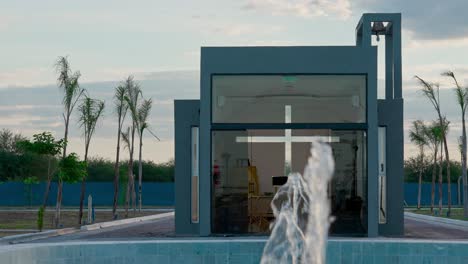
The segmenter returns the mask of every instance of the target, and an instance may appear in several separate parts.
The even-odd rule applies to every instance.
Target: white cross
[[[285,136],[264,136],[236,137],[236,143],[285,143],[285,173],[286,177],[291,171],[292,153],[292,142],[312,142],[316,140],[320,140],[324,142],[339,142],[340,138],[336,136],[292,136],[292,129],[285,129]],[[285,123],[288,124],[292,122],[291,105],[285,105]]]

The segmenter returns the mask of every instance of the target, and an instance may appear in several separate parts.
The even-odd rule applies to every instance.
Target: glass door
[[[245,142],[236,142],[237,137],[247,137],[247,131],[243,130],[237,130],[233,131],[212,131],[212,160],[211,164],[212,190],[212,232],[225,234],[234,233],[248,233],[248,177],[249,159],[248,144]]]

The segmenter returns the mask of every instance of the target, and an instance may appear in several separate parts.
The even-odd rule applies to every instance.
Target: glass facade
[[[329,193],[332,212],[336,219],[331,228],[331,234],[341,234],[362,235],[366,234],[367,210],[366,137],[364,131],[318,130],[292,129],[288,140],[286,130],[258,130],[218,131],[212,131],[212,156],[213,198],[212,203],[213,233],[268,233],[270,222],[274,219],[270,207],[270,203],[275,193],[274,178],[287,176],[289,172],[303,172],[306,163],[310,152],[310,142],[317,138],[328,141],[332,148],[334,157],[336,161],[335,175],[330,185]],[[291,162],[286,159],[291,156]]]
[[[199,127],[192,127],[191,132],[191,173],[192,171],[191,178],[191,223],[199,223]]]
[[[367,146],[366,130],[359,124],[366,124],[366,75],[213,75],[212,80],[212,123],[217,124],[217,130],[211,131],[212,223],[212,232],[220,234],[241,234],[245,233],[264,234],[268,233],[270,223],[274,220],[270,204],[281,181],[286,180],[290,172],[303,172],[310,152],[310,142],[316,138],[331,144],[336,165],[334,178],[328,187],[332,213],[335,219],[330,228],[331,234],[346,235],[365,235],[367,231]],[[319,129],[298,129],[297,124],[318,124]],[[339,128],[345,124],[357,124],[356,128],[351,127]],[[337,129],[325,129],[327,124],[332,124]],[[236,124],[236,130],[230,130],[229,124]],[[281,124],[283,129],[273,129],[276,124]]]
[[[212,123],[285,123],[285,105],[290,105],[292,114],[291,123],[366,123],[366,75],[213,75],[212,80]]]

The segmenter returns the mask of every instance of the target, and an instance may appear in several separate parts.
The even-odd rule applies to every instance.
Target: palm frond
[[[129,150],[130,150],[130,129],[131,131],[130,127],[127,127],[127,131],[125,132],[121,131],[122,140],[124,143],[124,147]]]
[[[414,143],[419,146],[424,146],[428,144],[428,139],[425,132],[427,130],[426,126],[423,121],[419,120],[417,120],[412,122],[412,127],[409,132],[410,140]]]
[[[55,64],[55,69],[58,74],[57,81],[59,87],[64,93],[62,102],[64,106],[67,118],[69,116],[78,100],[84,92],[84,89],[81,88],[79,84],[79,79],[81,75],[79,71],[75,72],[72,72],[68,59],[68,57],[60,56],[57,60]]]
[[[83,127],[85,139],[85,144],[89,144],[100,116],[102,115],[104,108],[104,102],[100,100],[93,99],[85,95],[81,102],[81,103],[78,107],[79,117],[79,121],[80,127]]]
[[[149,133],[159,141],[161,141],[159,137],[148,127],[147,129]]]
[[[125,118],[128,108],[128,107],[125,100],[125,86],[123,82],[118,86],[117,86],[115,90],[114,101],[115,107],[115,111],[121,118],[121,122],[123,122]]]
[[[419,82],[421,86],[421,90],[424,95],[428,98],[431,103],[438,112],[440,111],[439,96],[439,86],[438,84],[430,83],[428,82],[416,75],[415,77]]]
[[[95,106],[93,110],[93,122],[91,127],[90,128],[90,135],[93,135],[96,127],[98,123],[99,118],[100,118],[104,111],[105,106],[105,102],[100,100],[95,100]]]
[[[71,71],[67,56],[59,56],[54,66],[57,73],[58,73],[57,82],[58,86],[63,89],[68,86],[69,74],[70,76]]]
[[[134,81],[133,76],[130,76],[126,79],[125,84],[125,94],[124,99],[128,108],[130,111],[132,119],[132,122],[135,127],[139,132],[140,129],[140,124],[138,118],[138,111],[137,111],[139,96],[141,95],[141,91],[140,87],[138,83]]]
[[[138,109],[138,118],[140,135],[144,134],[143,133],[143,130],[147,128],[148,127],[147,120],[151,110],[152,106],[152,99],[147,99],[142,102]]]
[[[460,106],[462,110],[462,114],[465,114],[467,105],[468,103],[468,93],[466,88],[462,88],[457,79],[453,71],[446,71],[440,75],[448,77],[452,79],[456,87],[455,86],[455,91],[457,99],[457,101]]]

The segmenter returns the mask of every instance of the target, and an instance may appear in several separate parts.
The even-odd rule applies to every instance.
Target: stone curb
[[[144,221],[154,220],[172,216],[174,216],[174,212],[171,212],[167,213],[163,213],[159,214],[140,217],[132,218],[125,219],[99,223],[82,226],[81,229],[83,231],[88,231],[106,228],[116,226],[127,224],[136,223]]]
[[[100,229],[122,225],[152,220],[173,216],[175,212],[171,212],[167,213],[163,213],[159,214],[140,217],[124,219],[120,220],[105,222],[82,226],[81,228],[68,228],[53,230],[49,230],[41,232],[37,232],[31,233],[8,236],[0,238],[0,245],[9,244],[13,244],[29,242],[35,240],[53,237],[63,235],[75,233],[80,231],[88,231]]]
[[[468,221],[459,220],[442,218],[443,217],[436,217],[432,216],[424,215],[408,212],[404,212],[405,217],[423,221],[425,222],[434,223],[447,226],[461,230],[468,231]]]
[[[0,244],[11,244],[22,243],[45,238],[62,235],[74,233],[80,230],[76,228],[65,228],[63,229],[51,230],[40,232],[31,233],[23,234],[8,236],[1,238],[0,239]]]

